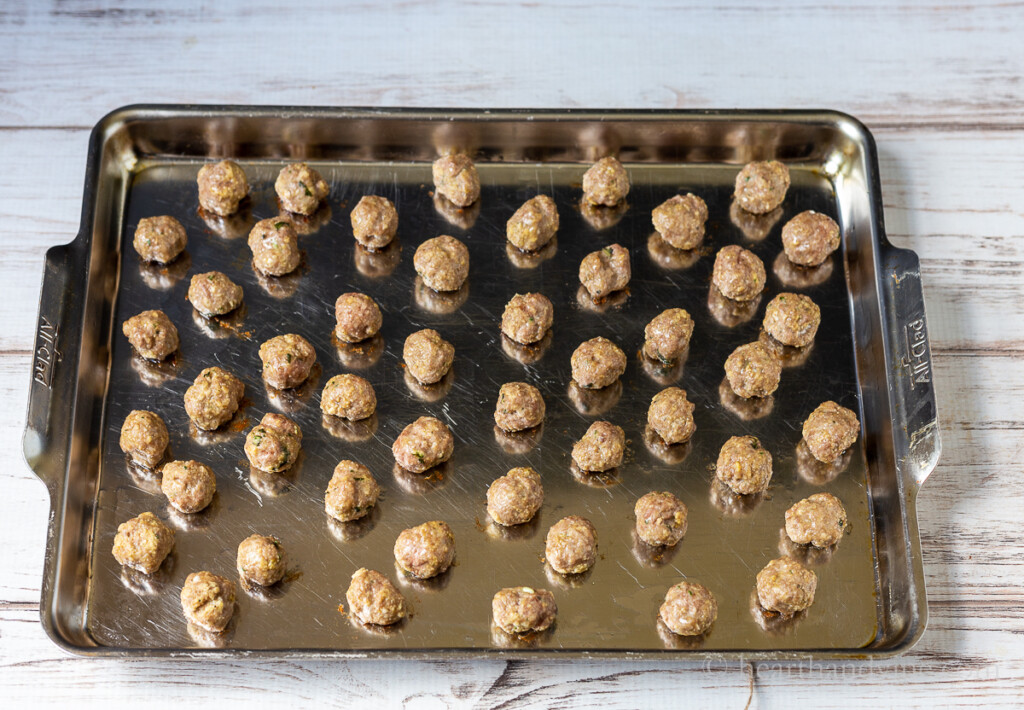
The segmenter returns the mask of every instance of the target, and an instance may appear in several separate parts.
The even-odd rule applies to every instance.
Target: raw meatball
[[[233,614],[236,601],[236,589],[234,583],[225,578],[206,571],[201,571],[189,574],[181,592],[180,599],[184,615],[188,621],[202,628],[215,633],[220,633],[226,628]]]
[[[625,288],[629,283],[631,276],[631,270],[629,254],[627,249],[618,244],[613,244],[589,254],[582,260],[579,270],[580,281],[592,298],[596,299]]]
[[[496,523],[506,526],[520,525],[533,519],[543,502],[544,494],[540,476],[534,469],[527,467],[519,467],[509,470],[507,474],[493,481],[487,490],[487,512]]]
[[[755,436],[732,436],[722,447],[716,463],[716,478],[737,494],[746,495],[755,494],[766,490],[772,476],[772,458],[770,453],[761,446],[760,442]]]
[[[115,537],[112,552],[114,557],[120,564],[140,571],[145,574],[152,574],[159,568],[173,547],[175,540],[175,531],[150,512],[145,512],[119,525]]]
[[[630,189],[630,183],[627,171],[615,157],[605,157],[598,161],[586,171],[583,177],[582,185],[585,198],[591,204],[612,207],[621,202],[627,195]]]
[[[647,413],[647,423],[667,444],[677,444],[686,442],[692,437],[696,429],[693,417],[695,405],[688,400],[686,391],[677,387],[670,387],[661,391],[653,397]]]
[[[466,281],[469,271],[469,252],[465,245],[458,240],[446,234],[423,242],[417,249],[414,255],[414,266],[417,273],[428,287],[436,291],[444,292],[457,291]]]
[[[183,252],[187,244],[187,236],[184,228],[179,221],[170,216],[159,216],[141,219],[134,234],[133,246],[143,260],[165,264],[172,262]]]
[[[569,516],[559,521],[549,529],[546,538],[545,557],[554,570],[562,574],[578,574],[586,571],[592,567],[596,560],[596,530],[588,520],[578,516]]]
[[[703,240],[708,213],[707,204],[699,197],[692,194],[673,196],[652,211],[652,221],[655,228],[668,244],[678,249],[691,250],[699,246]]]
[[[795,347],[805,347],[813,341],[821,320],[819,307],[807,296],[790,293],[781,293],[774,298],[767,304],[763,325],[765,331],[780,343]]]
[[[296,163],[285,166],[280,172],[275,182],[275,188],[281,204],[285,210],[303,215],[311,215],[316,211],[320,203],[329,193],[329,186],[317,171],[311,168],[305,163]]]
[[[243,290],[222,272],[212,271],[207,273],[197,274],[192,277],[188,291],[187,297],[190,303],[202,314],[207,317],[225,314],[235,309],[242,303],[243,295]]]
[[[214,473],[208,466],[193,460],[187,461],[173,461],[166,464],[162,470],[161,489],[172,507],[181,512],[187,514],[199,512],[209,505],[216,491],[216,481]]]
[[[756,586],[758,601],[765,610],[776,612],[786,617],[808,608],[813,602],[817,583],[816,574],[791,558],[782,557],[769,562],[756,576]]]
[[[646,356],[666,364],[674,363],[687,351],[694,327],[694,323],[690,315],[684,308],[671,308],[663,311],[648,323],[645,328],[645,342],[643,350]]]
[[[495,624],[509,634],[521,634],[544,631],[554,623],[557,612],[557,607],[552,593],[548,590],[525,587],[503,588],[495,594],[492,600],[492,613]]]
[[[306,381],[316,360],[316,354],[312,345],[304,338],[295,334],[286,334],[272,338],[261,345],[259,349],[259,356],[263,363],[262,374],[267,384],[277,389],[287,389],[297,387]]]
[[[540,392],[536,387],[522,382],[512,382],[504,384],[500,389],[494,416],[495,423],[502,429],[509,432],[517,432],[537,426],[542,422],[545,416],[545,404]]]
[[[235,161],[224,160],[214,164],[206,164],[200,168],[197,179],[200,205],[205,210],[224,217],[234,214],[238,209],[239,203],[249,194],[249,185],[244,171]]]
[[[716,600],[710,590],[698,583],[684,581],[670,588],[659,611],[659,618],[673,633],[683,636],[700,636],[708,630],[717,618],[718,609]]]
[[[395,624],[407,615],[407,605],[403,596],[386,577],[377,571],[361,568],[352,575],[351,582],[346,594],[350,615],[361,623],[385,626]]]
[[[757,297],[766,285],[766,273],[763,261],[752,252],[737,245],[729,245],[718,251],[713,269],[712,281],[725,297],[737,301],[750,301]]]
[[[559,217],[554,201],[546,195],[538,195],[523,204],[507,222],[506,229],[507,240],[519,249],[530,252],[534,252],[542,248],[550,242],[559,228]]]
[[[395,460],[401,467],[414,473],[421,473],[448,460],[452,455],[454,447],[454,439],[447,425],[435,418],[424,416],[405,427],[393,444],[392,449]]]
[[[432,384],[440,381],[450,370],[454,357],[454,347],[447,341],[442,338],[438,332],[432,329],[423,329],[408,336],[405,341],[403,349],[403,359],[410,374],[419,382],[425,384]]]
[[[202,430],[213,431],[231,419],[238,409],[244,394],[244,384],[239,379],[220,367],[215,366],[202,370],[183,396],[186,412],[196,427]]]
[[[614,343],[603,337],[597,337],[584,342],[576,348],[571,357],[572,378],[582,387],[593,389],[601,388],[611,385],[624,373],[626,366],[626,356]]]
[[[737,202],[742,209],[755,214],[765,214],[780,206],[790,185],[789,169],[779,161],[749,162],[736,177],[734,195]]]
[[[152,412],[144,410],[133,410],[126,418],[120,431],[120,448],[125,453],[136,463],[148,468],[155,468],[165,455],[169,442],[169,435],[165,424],[160,416]]]
[[[798,545],[811,545],[821,548],[829,547],[839,542],[843,536],[847,521],[846,512],[840,500],[829,493],[819,493],[797,502],[785,512],[785,530],[789,538]]]
[[[275,584],[283,578],[286,571],[284,551],[279,540],[275,537],[254,534],[241,542],[237,551],[236,566],[242,581],[250,584],[267,587]]]
[[[833,462],[856,441],[860,431],[860,424],[856,414],[852,410],[845,408],[833,401],[826,401],[817,407],[808,417],[802,427],[803,438],[814,457],[824,463]]]
[[[582,438],[574,444],[572,451],[572,459],[581,470],[591,472],[603,472],[616,467],[621,463],[625,448],[625,436],[622,428],[605,421],[597,421],[592,423]]]
[[[282,276],[292,272],[298,267],[301,257],[298,246],[297,234],[293,222],[289,219],[282,217],[277,217],[262,220],[256,223],[250,232],[248,239],[248,245],[252,251],[255,268],[261,273],[272,276]]]
[[[351,223],[355,240],[368,249],[375,250],[385,248],[393,239],[398,229],[398,214],[392,202],[384,197],[374,196],[363,196],[351,213]]]
[[[324,387],[321,399],[321,410],[326,414],[354,421],[363,420],[374,414],[377,402],[375,392],[371,384],[364,378],[351,374],[343,374],[331,378]]]
[[[635,505],[636,531],[641,540],[652,546],[674,546],[683,538],[687,529],[687,506],[671,492],[650,492],[638,499]]]
[[[419,579],[428,579],[443,573],[452,565],[455,553],[455,544],[453,532],[447,523],[435,520],[402,531],[396,541],[394,548],[395,559],[401,569]]]
[[[328,515],[342,523],[363,518],[369,514],[379,498],[381,488],[366,466],[349,460],[342,460],[336,466],[327,487],[325,497],[325,509]]]
[[[467,207],[477,201],[480,196],[480,183],[476,167],[468,156],[459,153],[440,157],[432,165],[433,181],[437,192],[458,207]]]
[[[335,311],[336,323],[335,334],[340,341],[347,343],[354,343],[363,341],[377,334],[382,326],[382,315],[380,309],[373,299],[362,293],[349,292],[338,297],[335,304]]]
[[[821,264],[840,246],[840,234],[839,227],[835,221],[826,215],[811,211],[806,211],[797,215],[784,225],[782,233],[783,250],[790,261],[801,266],[816,266]]]
[[[297,459],[301,450],[302,433],[298,425],[290,419],[281,414],[267,413],[258,425],[248,433],[244,446],[244,451],[251,465],[259,470],[272,473],[282,472],[290,468]]]
[[[164,312],[159,310],[148,310],[135,315],[124,322],[122,328],[123,333],[141,357],[153,361],[162,361],[179,348],[179,338],[177,329]]]
[[[769,348],[759,341],[737,347],[728,357],[725,364],[725,373],[734,392],[738,395],[745,398],[769,396],[777,389],[780,381],[782,367],[780,361]]]
[[[547,297],[539,293],[529,293],[525,294],[516,294],[507,304],[502,315],[501,330],[507,337],[521,344],[528,345],[542,340],[552,326],[553,320],[553,306]]]

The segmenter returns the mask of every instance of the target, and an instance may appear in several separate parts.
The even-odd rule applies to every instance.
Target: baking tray
[[[196,653],[355,657],[521,656],[710,659],[872,658],[900,653],[914,644],[926,626],[926,600],[914,499],[940,451],[918,257],[890,245],[884,235],[876,151],[870,132],[852,117],[829,111],[570,112],[135,106],[116,110],[98,123],[91,136],[80,233],[73,242],[47,252],[25,439],[25,455],[51,496],[41,607],[42,625],[59,646],[82,655],[184,655]],[[784,510],[819,489],[841,497],[851,517],[850,532],[831,559],[813,559],[820,583],[813,607],[789,623],[765,622],[750,608],[756,572],[779,552]],[[755,419],[720,396],[723,362],[734,347],[757,338],[766,301],[783,289],[807,293],[822,307],[822,326],[807,358],[786,368],[770,415]],[[391,549],[399,530],[438,517],[451,524],[457,540],[457,564],[438,581],[400,584],[413,616],[388,633],[368,633],[339,612],[351,572],[364,565],[397,579]],[[281,588],[260,597],[240,592],[237,616],[220,648],[208,648],[187,633],[177,597],[186,574],[204,568],[233,578],[236,545],[253,531],[281,537],[293,570]],[[269,282],[254,275],[244,237],[255,220],[277,214],[272,182],[281,165],[299,159],[313,163],[331,184],[330,197],[299,239],[305,259],[297,275]],[[173,457],[206,461],[218,475],[218,494],[210,510],[187,520],[169,513],[154,481],[132,473],[118,447],[118,427],[132,408],[153,408],[169,423]],[[859,411],[863,431],[841,475],[821,486],[796,454],[802,420],[820,401],[832,398]],[[769,267],[768,287],[749,321],[725,325],[713,316],[708,297],[714,251],[733,242],[754,250]],[[778,221],[750,237],[730,216],[731,186],[738,168],[752,159],[786,161],[794,180]],[[228,431],[207,438],[190,431],[181,396],[200,368],[223,364],[246,382],[247,403]],[[109,553],[117,523],[150,509],[179,529],[173,556],[151,581],[125,576]],[[559,609],[555,631],[515,645],[491,635],[490,598],[499,587],[523,584],[553,589]],[[843,246],[814,278],[775,268],[784,221],[808,208],[834,215],[842,227]],[[770,493],[756,501],[729,499],[713,487],[715,457],[726,437],[756,434],[775,457]],[[303,459],[287,477],[252,474],[241,451],[246,430],[268,411],[285,411],[303,427]],[[270,395],[259,378],[258,344],[282,332],[299,332],[315,344],[320,368],[313,385],[288,398]],[[531,465],[542,473],[547,498],[536,520],[513,534],[488,524],[484,494],[489,482],[515,465]],[[452,462],[428,478],[395,473],[389,445],[403,426],[424,413],[448,421],[457,441]],[[384,487],[381,503],[363,524],[337,526],[323,514],[322,495],[335,463],[345,457],[367,464]],[[694,642],[659,633],[655,614],[667,588],[682,578],[699,579],[719,598],[719,618],[706,638]],[[542,559],[546,528],[569,513],[587,516],[598,528],[599,559],[590,574],[569,581],[546,573]],[[201,164],[226,156],[242,162],[254,191],[239,220],[208,224],[198,215],[195,176]],[[569,355],[581,340],[609,336],[631,356],[618,396],[581,398],[569,390]],[[443,232],[462,238],[472,254],[468,292],[452,298],[417,286],[411,257],[418,243]],[[710,213],[705,246],[690,255],[665,251],[652,239],[650,210],[669,196],[690,189],[706,199]],[[660,555],[637,545],[632,535],[634,500],[649,490],[674,490],[689,506],[689,532],[676,549]],[[507,298],[524,291],[544,291],[556,305],[553,338],[539,354],[504,348],[497,324]],[[688,308],[697,323],[685,367],[668,373],[644,366],[638,356],[645,322],[670,305]],[[644,442],[645,413],[652,394],[675,381],[695,400],[697,432],[690,445],[664,452]],[[615,241],[631,249],[633,274],[627,297],[595,307],[578,298],[577,268],[584,254]],[[318,392],[328,378],[348,370],[369,378],[379,395],[378,416],[368,427],[330,428],[321,421]],[[522,202],[540,191],[554,197],[562,219],[555,249],[530,260],[505,248],[504,223]],[[629,443],[626,461],[611,478],[580,480],[570,472],[570,446],[596,417],[624,426]],[[421,327],[437,328],[457,348],[453,374],[439,390],[408,385],[400,363],[403,337]],[[508,439],[495,434],[491,417],[499,385],[512,379],[533,382],[543,391],[549,410],[539,437]],[[135,359],[120,331],[121,321],[147,307],[164,309],[181,332],[182,348],[172,366],[154,367]],[[453,148],[473,154],[484,187],[478,208],[454,213],[434,203],[429,166],[439,153]],[[626,211],[596,219],[580,206],[580,179],[589,162],[611,152],[621,157],[633,181]],[[355,352],[331,341],[333,299],[349,289],[370,293],[385,311],[381,341]],[[347,214],[362,194],[389,196],[400,212],[399,245],[379,256],[355,251]],[[223,269],[246,290],[243,316],[212,324],[195,315],[184,297],[191,273]],[[141,265],[129,242],[140,217],[171,213],[189,232],[187,254],[166,269]]]

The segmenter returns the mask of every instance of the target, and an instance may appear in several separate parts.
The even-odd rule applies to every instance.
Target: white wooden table
[[[1024,179],[1024,6],[986,1],[975,6],[865,0],[849,6],[806,0],[693,4],[675,10],[640,0],[538,4],[492,1],[443,6],[428,2],[373,3],[328,10],[334,3],[219,0],[196,8],[168,2],[12,2],[0,4],[0,394],[0,447],[10,454],[0,473],[0,705],[20,708],[31,701],[99,708],[136,698],[146,703],[309,704],[433,708],[481,706],[632,708],[646,703],[724,707],[857,706],[1014,706],[1024,703],[1024,544],[1020,536],[1024,489],[1019,453],[1024,447]],[[573,663],[88,660],[68,657],[47,640],[37,619],[48,502],[20,454],[33,332],[44,250],[77,232],[88,130],[108,110],[132,102],[479,107],[797,107],[841,109],[864,119],[878,140],[888,234],[921,255],[944,440],[944,457],[924,488],[919,507],[931,616],[930,627],[916,649],[894,661],[845,665],[680,667],[673,664],[612,662]]]

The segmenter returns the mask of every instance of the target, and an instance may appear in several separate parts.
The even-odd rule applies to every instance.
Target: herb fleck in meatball
[[[252,251],[255,268],[261,273],[272,276],[282,276],[292,272],[298,267],[301,257],[298,246],[297,234],[293,223],[289,218],[276,217],[262,220],[256,223],[250,232],[248,239],[248,245]]]
[[[187,244],[187,237],[185,229],[178,220],[169,216],[159,216],[141,219],[136,229],[133,240],[133,246],[144,261],[155,262],[167,264],[175,260],[184,250]]]
[[[487,511],[491,518],[500,525],[510,526],[523,524],[533,519],[543,502],[544,494],[540,476],[534,469],[527,467],[518,467],[509,470],[507,474],[493,481],[487,490]]]
[[[522,382],[511,382],[505,384],[500,388],[494,416],[495,423],[502,429],[509,432],[516,432],[536,427],[543,421],[545,414],[545,404],[540,392],[536,387]]]
[[[583,191],[586,199],[590,204],[612,207],[621,202],[627,195],[630,189],[630,183],[628,173],[619,161],[613,157],[605,157],[598,161],[587,170],[583,177]]]
[[[737,245],[729,245],[719,250],[714,263],[712,281],[725,297],[737,301],[750,301],[757,297],[766,285],[766,273],[762,260],[752,252]]]
[[[279,539],[275,537],[253,534],[241,542],[238,547],[236,561],[237,570],[243,582],[264,587],[272,586],[282,579],[286,571],[286,560],[284,551]]]
[[[147,468],[155,468],[165,455],[169,442],[168,432],[165,424],[160,416],[152,412],[144,410],[133,410],[126,418],[120,431],[120,447],[134,462]]]
[[[432,165],[433,181],[437,192],[458,207],[468,207],[480,198],[480,183],[476,167],[471,159],[467,155],[459,153],[440,157]]]
[[[614,343],[603,337],[597,337],[584,342],[576,348],[571,357],[572,378],[582,387],[596,389],[611,385],[624,373],[626,366],[626,356]]]
[[[559,217],[554,201],[546,195],[538,195],[523,204],[508,221],[506,227],[507,240],[522,251],[533,252],[540,250],[550,242],[559,228]]]
[[[684,581],[670,588],[659,611],[659,618],[672,632],[681,636],[699,636],[707,631],[717,618],[718,609],[716,599],[708,589],[699,583]]]
[[[748,163],[737,176],[735,184],[734,195],[737,202],[742,209],[755,214],[765,214],[780,206],[790,185],[789,169],[782,163],[773,160]]]
[[[673,444],[684,443],[692,437],[696,429],[693,417],[695,405],[689,401],[685,390],[677,387],[670,387],[661,391],[653,397],[647,413],[647,423],[666,443]]]
[[[652,221],[655,228],[668,244],[678,249],[691,250],[699,246],[703,240],[708,213],[706,203],[699,197],[692,194],[673,196],[654,209],[652,213]]]
[[[797,502],[785,512],[785,530],[790,540],[799,545],[812,545],[816,547],[823,548],[837,544],[843,536],[847,521],[846,511],[839,499],[828,493],[819,493]]]
[[[375,250],[385,248],[393,239],[398,229],[398,214],[392,202],[384,197],[374,196],[363,196],[352,212],[350,217],[354,236],[357,242],[368,249]]]
[[[377,399],[372,385],[364,378],[351,374],[342,374],[331,378],[324,387],[321,399],[321,410],[326,414],[354,421],[363,420],[373,415],[376,408]]]
[[[243,297],[242,288],[236,284],[227,276],[221,272],[213,271],[192,276],[187,296],[191,304],[202,314],[207,317],[226,314],[235,309],[241,304]]]
[[[193,460],[187,461],[172,461],[163,466],[161,489],[172,507],[183,513],[189,514],[199,512],[209,505],[216,491],[216,480],[213,471],[206,465]]]
[[[736,493],[743,495],[755,494],[766,490],[772,475],[772,458],[770,453],[762,447],[759,440],[753,436],[733,436],[723,445],[716,463],[716,478]]]
[[[782,233],[783,250],[790,261],[798,265],[811,267],[821,265],[840,245],[840,234],[839,227],[835,221],[826,215],[811,211],[806,211],[797,215],[784,225]]]
[[[457,291],[466,281],[469,271],[469,252],[465,245],[458,240],[446,234],[423,242],[417,249],[414,255],[414,266],[417,273],[428,287],[436,291],[443,292]]]
[[[567,516],[551,527],[547,533],[545,555],[548,562],[553,569],[562,574],[578,574],[586,571],[592,567],[596,560],[596,530],[588,520],[578,516]]]
[[[259,356],[263,364],[262,375],[267,384],[277,389],[287,389],[297,387],[306,381],[316,360],[316,354],[312,345],[304,338],[295,334],[286,334],[272,338],[261,345],[259,349]]]
[[[778,388],[781,376],[781,363],[771,350],[758,340],[738,347],[728,357],[725,364],[725,371],[731,387],[737,395],[747,398],[768,396]]]
[[[145,512],[119,525],[115,537],[112,552],[116,560],[121,564],[146,574],[152,574],[159,568],[173,547],[175,540],[174,531],[151,512]]]
[[[631,270],[629,254],[627,249],[618,244],[613,244],[589,254],[583,259],[580,265],[579,274],[580,281],[592,298],[596,299],[625,288],[629,283],[631,276]]]
[[[159,310],[148,310],[140,313],[126,320],[123,324],[122,329],[123,333],[141,357],[153,361],[162,361],[177,350],[179,346],[179,339],[177,329],[164,312]]]
[[[234,214],[238,209],[239,203],[249,194],[249,185],[244,171],[235,161],[224,160],[217,163],[203,165],[199,170],[197,179],[200,205],[205,210],[224,217]]]
[[[285,210],[303,215],[311,215],[316,211],[320,203],[329,194],[329,186],[317,171],[311,168],[305,163],[295,163],[286,166],[281,170],[275,182],[275,189],[282,206]]]
[[[557,607],[552,593],[547,590],[528,587],[515,587],[500,589],[492,598],[492,614],[495,624],[509,634],[522,634],[547,630],[554,623],[557,612]]]
[[[443,573],[451,566],[455,555],[455,542],[453,532],[447,523],[435,520],[402,531],[396,541],[394,548],[395,559],[401,569],[418,579],[428,579]]]
[[[362,623],[383,626],[395,624],[407,615],[407,605],[404,597],[385,576],[378,572],[361,567],[352,575],[351,582],[346,594],[350,615]]]
[[[813,602],[817,584],[816,574],[791,558],[784,557],[772,560],[756,576],[756,586],[758,601],[764,609],[788,617],[811,606]]]
[[[392,451],[396,461],[401,467],[414,473],[421,473],[448,460],[452,455],[454,447],[454,439],[447,425],[435,418],[424,416],[406,426],[393,444]]]
[[[220,633],[226,628],[233,614],[236,601],[236,589],[234,583],[225,578],[206,571],[201,571],[189,574],[183,587],[180,597],[183,612],[187,620],[199,627],[215,633]]]
[[[515,294],[505,307],[502,317],[501,330],[507,337],[521,344],[528,345],[542,340],[553,324],[553,306],[547,297],[539,293],[528,293],[526,294]]]
[[[282,472],[293,466],[301,450],[302,433],[298,425],[287,417],[274,413],[266,413],[258,426],[253,427],[247,436],[244,447],[245,453],[251,465],[259,470],[272,473]]]
[[[336,323],[335,334],[340,341],[348,343],[354,343],[363,341],[377,334],[382,326],[382,315],[380,309],[373,299],[362,293],[349,292],[339,296],[335,304],[335,311]]]
[[[824,463],[833,462],[856,441],[860,431],[860,424],[856,414],[851,410],[840,405],[833,401],[826,401],[817,407],[804,422],[802,429],[803,438],[814,457]]]
[[[209,367],[200,372],[186,392],[184,398],[185,409],[192,422],[201,430],[211,431],[217,429],[232,418],[238,409],[244,394],[244,384],[235,376],[219,367]]]
[[[621,463],[625,448],[625,436],[622,428],[605,421],[598,421],[591,424],[584,436],[574,444],[572,451],[572,459],[581,470],[592,472],[603,472],[616,467]]]
[[[765,331],[780,343],[795,347],[805,347],[813,341],[821,321],[820,308],[807,296],[790,293],[781,293],[771,300],[766,308],[763,324]]]
[[[405,341],[403,349],[403,359],[409,372],[419,382],[425,384],[432,384],[441,380],[450,370],[454,357],[454,348],[448,341],[444,340],[438,332],[432,329],[423,329],[408,336]]]
[[[671,308],[663,311],[645,326],[645,342],[643,350],[646,356],[666,364],[674,363],[687,351],[694,327],[693,321],[689,313],[684,309],[680,308]]]
[[[341,522],[346,522],[359,519],[368,515],[376,504],[381,490],[379,485],[366,466],[349,460],[342,460],[336,466],[327,487],[325,497],[325,509],[328,515]]]
[[[685,536],[687,528],[687,506],[671,492],[650,492],[638,499],[634,508],[637,535],[646,543],[653,546],[674,546]]]

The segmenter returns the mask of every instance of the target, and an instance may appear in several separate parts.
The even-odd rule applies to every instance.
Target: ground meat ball
[[[684,581],[670,588],[659,611],[659,618],[673,633],[683,636],[698,636],[705,633],[716,620],[718,611],[717,602],[710,590],[698,583]]]
[[[626,197],[630,189],[630,183],[627,171],[615,157],[604,157],[587,170],[583,177],[582,185],[585,198],[591,204],[611,207],[616,205]]]
[[[554,570],[562,574],[579,574],[591,568],[596,560],[596,530],[588,520],[578,516],[569,516],[559,521],[549,529],[546,538],[545,557]]]
[[[712,281],[725,297],[737,301],[750,301],[757,297],[766,285],[766,272],[762,260],[752,252],[737,245],[729,245],[718,251],[713,269]]]
[[[696,429],[693,417],[695,405],[688,400],[685,390],[677,387],[669,387],[656,394],[652,399],[647,415],[647,423],[667,444],[677,444],[686,442],[692,437]]]
[[[860,431],[860,424],[856,414],[851,410],[840,405],[833,401],[826,401],[817,407],[804,422],[802,429],[803,438],[814,457],[824,463],[833,462],[856,441]]]
[[[733,390],[737,395],[747,398],[768,396],[777,389],[780,381],[782,367],[780,361],[769,348],[759,341],[737,347],[726,360],[725,373]]]
[[[366,379],[352,374],[343,374],[331,378],[324,387],[321,399],[321,410],[327,414],[354,421],[366,419],[374,413],[377,401],[374,389]]]
[[[797,215],[784,225],[782,233],[783,250],[790,261],[801,266],[816,266],[821,264],[840,246],[840,234],[839,227],[835,221],[826,215],[811,211],[806,211]]]
[[[772,560],[757,574],[756,585],[758,601],[765,610],[776,612],[787,617],[807,608],[813,603],[817,582],[816,574],[793,559],[784,557]]]
[[[432,165],[433,180],[436,190],[457,207],[466,207],[477,201],[480,196],[480,183],[476,167],[471,159],[464,154],[451,154],[437,159]]]
[[[301,257],[298,247],[297,235],[294,225],[290,219],[278,217],[261,220],[256,223],[250,232],[248,239],[248,245],[252,251],[255,268],[261,273],[272,276],[282,276],[292,272],[298,267]]]
[[[187,461],[173,461],[166,464],[162,470],[161,489],[172,507],[183,513],[189,514],[199,512],[209,505],[216,491],[216,481],[214,473],[208,466],[193,460]]]
[[[518,467],[512,469],[505,475],[492,482],[487,491],[487,511],[491,518],[498,524],[507,526],[518,525],[528,522],[533,518],[543,502],[544,494],[540,476],[534,469],[527,467]]]
[[[650,492],[638,499],[634,508],[637,535],[646,543],[653,546],[674,546],[685,536],[687,528],[687,506],[671,492]]]
[[[406,426],[393,444],[392,451],[396,461],[400,466],[415,473],[421,473],[450,459],[454,448],[454,439],[447,425],[435,418],[424,416]]]
[[[421,579],[429,579],[445,572],[453,563],[455,552],[455,542],[453,532],[447,523],[435,520],[402,531],[396,541],[394,548],[395,559],[401,569],[414,577]]]
[[[611,341],[603,337],[597,337],[584,342],[576,348],[571,357],[572,377],[581,387],[595,389],[611,385],[624,373],[627,361],[624,353]]]
[[[779,161],[749,162],[736,177],[734,195],[737,202],[742,209],[755,214],[765,214],[780,206],[790,185],[789,169]]]
[[[536,387],[522,382],[511,382],[505,384],[500,388],[494,415],[495,423],[502,429],[509,432],[516,432],[536,427],[543,421],[545,414],[545,404],[540,392]]]
[[[457,291],[465,282],[469,271],[469,252],[465,245],[458,240],[446,234],[423,242],[417,249],[414,255],[414,266],[417,273],[428,287],[436,291],[445,292]]]
[[[755,494],[766,490],[772,475],[772,458],[770,453],[762,447],[759,440],[753,436],[733,436],[723,446],[716,462],[716,475],[718,480],[725,484],[736,493],[743,495]]]
[[[363,341],[377,334],[382,326],[382,315],[380,309],[373,299],[362,293],[349,292],[338,297],[335,304],[335,311],[336,323],[335,334],[340,341],[348,343],[354,343]]]
[[[119,525],[115,537],[112,552],[114,557],[120,564],[140,571],[145,574],[152,574],[159,568],[173,547],[175,540],[175,531],[150,512],[145,512]]]
[[[141,357],[153,361],[162,361],[177,350],[179,346],[179,338],[177,329],[164,312],[159,310],[149,310],[140,313],[126,320],[123,324],[122,329],[123,333]]]
[[[403,349],[403,359],[410,374],[419,382],[425,384],[432,384],[440,381],[450,370],[454,357],[454,347],[447,341],[442,338],[438,332],[432,329],[423,329],[408,336],[405,341]]]
[[[495,624],[508,633],[515,634],[544,631],[554,623],[557,612],[557,607],[552,593],[548,590],[525,587],[503,588],[495,594],[492,600],[492,613]]]
[[[297,424],[284,415],[273,413],[266,413],[258,425],[253,428],[247,436],[244,447],[245,453],[251,465],[262,471],[273,473],[287,470],[295,463],[301,450],[302,432]]]
[[[369,514],[379,498],[381,488],[366,466],[349,460],[342,460],[337,464],[326,490],[325,499],[325,509],[328,515],[342,523],[362,518]]]
[[[238,209],[239,203],[249,194],[249,185],[244,171],[235,161],[224,160],[214,164],[206,164],[200,168],[197,179],[200,205],[205,210],[223,217],[234,214]]]
[[[395,624],[407,615],[407,605],[403,596],[386,577],[377,571],[361,568],[352,575],[351,582],[346,594],[350,615],[362,623],[385,626]]]
[[[583,259],[580,265],[579,274],[580,281],[592,298],[600,298],[608,294],[625,288],[629,283],[631,276],[631,270],[629,254],[628,250],[618,244],[613,244],[589,254]]]
[[[605,421],[597,421],[592,423],[582,438],[574,444],[572,451],[572,459],[582,471],[601,472],[614,468],[620,464],[624,455],[625,443],[625,436],[622,428]]]
[[[191,280],[187,296],[188,300],[199,312],[208,317],[225,314],[235,309],[241,304],[243,297],[243,289],[221,272],[213,271],[194,275]]]
[[[316,211],[320,203],[329,193],[329,186],[317,171],[311,168],[305,163],[295,163],[286,166],[281,170],[275,182],[275,190],[282,206],[285,210],[303,215],[311,215]]]
[[[559,228],[559,218],[554,201],[546,195],[538,195],[523,204],[506,223],[506,233],[508,241],[521,250],[532,252],[539,250],[550,242]]]
[[[133,410],[126,418],[120,431],[120,448],[125,453],[136,463],[148,468],[153,468],[164,458],[169,442],[168,432],[164,422],[160,416],[152,412],[144,410]]]
[[[272,338],[261,345],[259,349],[259,356],[263,363],[262,374],[265,381],[272,387],[279,389],[287,389],[297,387],[306,381],[316,360],[316,354],[312,345],[301,336],[294,334],[286,334]]]
[[[708,213],[706,203],[699,197],[692,194],[673,196],[654,209],[652,213],[652,221],[655,228],[668,244],[678,249],[690,250],[699,246],[703,240]]]
[[[807,296],[790,293],[782,293],[773,298],[767,306],[763,323],[764,328],[774,339],[783,344],[795,347],[805,347],[813,341],[821,320],[819,307]]]
[[[682,354],[686,352],[693,332],[694,324],[690,314],[683,308],[671,308],[665,310],[648,323],[645,328],[645,335],[644,354],[648,357],[668,364],[676,362]]]
[[[283,578],[286,571],[286,563],[284,551],[279,540],[275,537],[254,534],[241,542],[238,548],[236,561],[237,569],[242,580],[249,584],[267,587],[275,584]]]
[[[187,244],[187,237],[185,229],[178,220],[168,215],[140,219],[134,235],[133,246],[143,260],[167,264],[175,260],[184,250]]]
[[[840,500],[829,493],[819,493],[797,502],[785,512],[785,532],[793,542],[803,546],[808,544],[821,548],[829,547],[839,542],[843,536],[847,521],[846,512]]]
[[[371,250],[381,249],[391,243],[397,231],[398,225],[398,214],[392,202],[384,197],[374,196],[363,196],[352,212],[350,218],[354,236],[357,242]]]
[[[241,380],[219,367],[209,367],[200,372],[186,392],[184,398],[185,409],[193,423],[201,430],[212,431],[230,420],[238,409],[244,394],[244,385]]]
[[[180,596],[183,612],[187,620],[199,627],[217,633],[222,632],[227,626],[233,614],[236,601],[236,589],[234,583],[225,578],[206,571],[189,573]]]
[[[539,293],[515,294],[505,307],[502,317],[501,330],[507,337],[519,343],[527,345],[540,341],[547,333],[553,324],[553,306],[547,297]]]

